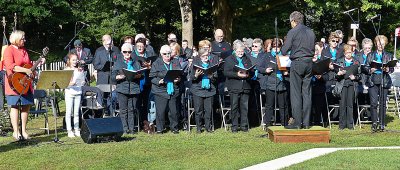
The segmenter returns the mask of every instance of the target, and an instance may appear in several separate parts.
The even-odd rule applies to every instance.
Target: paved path
[[[307,150],[283,157],[273,160],[255,165],[250,167],[244,168],[244,170],[256,170],[265,169],[272,170],[281,169],[299,163],[321,156],[341,150],[362,150],[383,149],[400,149],[400,146],[395,146],[391,147],[360,147],[338,148],[316,148]]]

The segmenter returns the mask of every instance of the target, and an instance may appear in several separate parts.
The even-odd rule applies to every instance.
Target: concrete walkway
[[[244,170],[258,170],[262,169],[275,170],[284,168],[299,163],[321,156],[341,150],[362,150],[383,149],[400,149],[400,146],[394,146],[392,147],[362,147],[340,148],[317,148],[311,149],[297,153],[280,158],[266,162],[255,165],[250,167],[244,168]]]

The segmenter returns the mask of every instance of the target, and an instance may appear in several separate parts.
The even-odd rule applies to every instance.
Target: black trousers
[[[292,111],[293,118],[295,119],[293,126],[301,126],[302,123],[304,127],[305,126],[309,126],[309,118],[310,120],[312,101],[311,82],[312,72],[311,74],[312,66],[312,62],[311,58],[301,58],[292,61],[290,71],[290,95]]]
[[[170,124],[170,128],[172,131],[177,130],[178,121],[177,106],[176,104],[177,98],[173,98],[167,99],[162,97],[158,95],[155,95],[156,113],[156,119],[157,131],[163,131],[164,129],[165,121],[165,117],[167,110],[167,106],[169,109],[168,116]]]
[[[253,82],[251,85],[252,89],[250,90],[249,99],[249,103],[253,104],[247,108],[249,108],[248,113],[248,115],[249,123],[251,127],[255,127],[259,125],[260,121],[260,102],[259,98],[260,94],[260,86],[258,82]]]
[[[197,130],[201,130],[201,120],[204,114],[204,121],[205,127],[207,130],[211,130],[211,120],[213,101],[213,97],[215,96],[205,97],[201,97],[194,95],[193,96],[193,101],[195,112],[195,118],[196,122]]]
[[[279,109],[280,119],[280,120],[283,125],[287,125],[288,121],[288,106],[287,95],[287,91],[278,91],[276,92],[277,98],[277,104]],[[266,99],[265,106],[266,111],[264,117],[264,122],[267,126],[268,125],[271,123],[271,119],[274,114],[275,102],[275,91],[271,90],[266,90]]]
[[[233,131],[237,130],[238,126],[238,121],[240,116],[240,126],[242,130],[244,129],[248,129],[248,108],[249,94],[245,93],[230,93],[231,112],[230,113],[231,118],[232,122],[232,129]]]
[[[346,128],[353,129],[354,125],[353,113],[354,99],[355,96],[354,95],[355,93],[353,84],[349,86],[344,86],[341,93],[341,99],[339,104],[340,108],[339,121],[339,128],[342,129]]]
[[[383,96],[381,97],[379,97],[380,91],[380,86],[378,85],[374,85],[368,89],[370,97],[371,109],[371,118],[373,123],[377,123],[378,119],[378,115],[377,111],[378,105],[378,100],[380,104],[379,109],[379,118],[380,124],[383,128],[385,126],[386,108],[386,101],[388,93],[388,89],[383,88]]]
[[[313,125],[320,125],[321,121],[321,116],[323,122],[326,123],[328,122],[328,116],[327,105],[325,97],[326,94],[322,93],[313,93],[312,98],[312,107],[313,111],[311,120],[313,123]]]
[[[130,131],[134,131],[135,119],[135,113],[137,110],[137,103],[139,95],[135,94],[125,94],[117,92],[118,96],[119,107],[120,111],[119,116],[121,119],[124,131],[126,132]]]
[[[140,96],[138,101],[138,105],[140,116],[140,122],[142,122],[147,119],[149,108],[149,97],[151,89],[151,86],[149,85],[145,85],[142,92],[141,91]]]

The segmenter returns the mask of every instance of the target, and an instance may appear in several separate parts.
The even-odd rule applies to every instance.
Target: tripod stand
[[[71,78],[73,74],[73,70],[64,70],[62,71],[43,71],[40,76],[37,86],[37,89],[47,90],[51,90],[53,93],[50,101],[52,106],[53,115],[55,119],[55,137],[53,141],[57,143],[60,142],[58,137],[57,128],[57,121],[58,113],[56,107],[56,89],[64,89],[68,87]]]

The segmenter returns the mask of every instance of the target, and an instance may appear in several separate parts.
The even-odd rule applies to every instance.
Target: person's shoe
[[[375,123],[373,123],[371,127],[372,133],[377,132],[377,124]]]
[[[247,128],[242,129],[243,132],[249,132],[249,129]]]
[[[201,134],[203,132],[199,129],[197,129],[196,133],[199,134]]]
[[[232,133],[238,133],[237,129],[232,129]]]
[[[75,137],[74,133],[71,131],[66,132],[68,133],[68,137],[73,138]]]
[[[13,138],[17,141],[23,140],[22,139],[22,138],[21,134],[17,133],[13,133]]]
[[[212,133],[214,132],[210,129],[206,129],[206,130],[208,133]]]
[[[301,127],[300,126],[288,125],[289,126],[284,126],[285,129],[301,129]]]
[[[156,131],[156,134],[163,134],[163,131]]]
[[[310,126],[303,126],[303,129],[310,129],[312,127]]]
[[[173,130],[172,133],[175,134],[179,134],[179,131],[177,130]]]
[[[80,131],[81,130],[75,130],[74,136],[75,134],[76,137],[80,137],[81,136]]]

